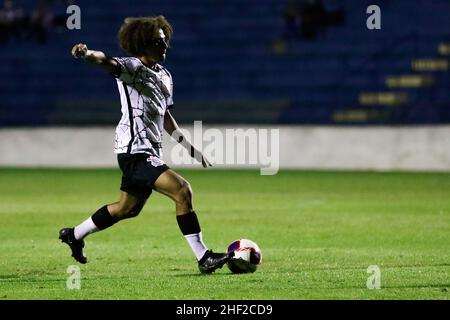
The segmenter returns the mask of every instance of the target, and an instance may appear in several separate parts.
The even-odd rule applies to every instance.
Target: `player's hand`
[[[211,167],[212,165],[203,155],[202,157],[202,164],[204,168]]]
[[[81,43],[77,44],[72,48],[72,56],[75,58],[83,58],[86,56],[88,49],[86,45]]]
[[[204,168],[211,167],[212,165],[202,154],[202,153],[193,147],[191,147],[191,156],[199,162],[201,162]]]

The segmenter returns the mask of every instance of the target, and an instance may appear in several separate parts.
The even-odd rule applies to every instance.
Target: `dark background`
[[[173,25],[175,33],[165,66],[172,72],[174,80],[175,117],[181,123],[192,123],[195,119],[210,124],[321,124],[341,125],[400,124],[433,124],[450,123],[450,100],[448,62],[450,35],[450,0],[397,0],[393,1],[337,0],[310,1],[262,0],[224,0],[36,1],[15,0],[14,7],[22,10],[0,14],[0,126],[115,125],[120,118],[120,103],[115,80],[94,67],[72,58],[69,50],[78,42],[86,43],[90,49],[101,50],[112,56],[125,55],[118,47],[116,34],[126,16],[164,15]],[[81,6],[81,30],[66,29],[66,7],[72,3]],[[381,7],[382,30],[368,30],[366,9],[372,3]],[[399,76],[413,76],[417,81],[399,86]],[[425,63],[418,63],[417,59],[427,59]]]

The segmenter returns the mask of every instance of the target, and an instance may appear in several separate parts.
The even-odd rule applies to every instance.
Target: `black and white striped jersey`
[[[115,57],[114,59],[119,64],[121,72],[116,77],[118,87],[120,95],[122,116],[120,121],[116,128],[115,147],[115,153],[147,153],[161,159],[162,155],[161,142],[162,144],[164,116],[166,109],[172,107],[173,103],[173,85],[172,78],[167,69],[158,64],[152,69],[143,64],[138,58],[132,57]]]

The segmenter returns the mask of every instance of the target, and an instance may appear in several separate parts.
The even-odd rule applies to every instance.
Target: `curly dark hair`
[[[129,17],[125,19],[118,33],[119,46],[129,54],[135,56],[139,56],[144,54],[146,48],[150,45],[156,30],[162,29],[165,35],[167,44],[169,43],[173,33],[173,29],[171,25],[164,16],[160,15],[159,16],[139,17]]]

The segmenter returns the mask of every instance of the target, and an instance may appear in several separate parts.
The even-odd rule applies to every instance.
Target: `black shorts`
[[[121,190],[141,198],[146,199],[151,195],[156,179],[165,171],[170,168],[165,164],[157,165],[158,159],[151,161],[151,156],[145,153],[133,154],[128,154],[122,153],[117,156],[119,166],[122,172]]]

